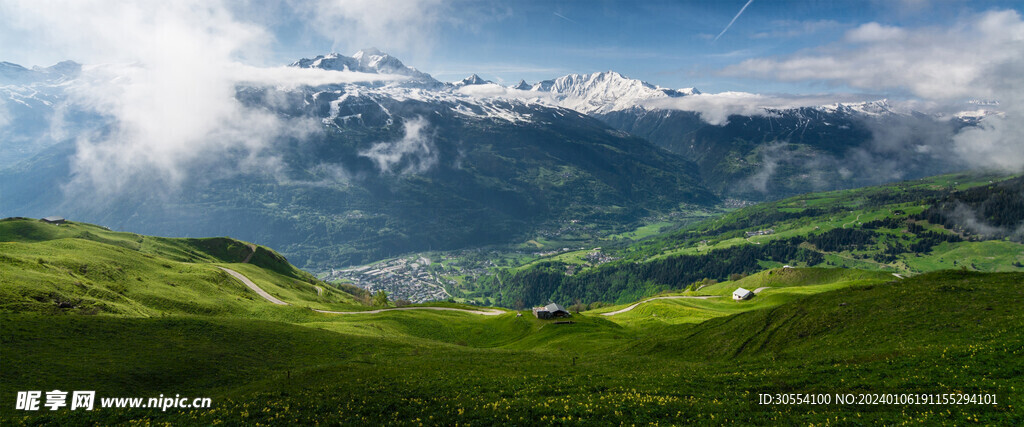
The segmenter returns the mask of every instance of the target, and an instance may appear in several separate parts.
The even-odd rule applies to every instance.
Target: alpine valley
[[[248,120],[181,146],[207,150],[196,156],[156,144],[96,144],[133,137],[118,120],[138,120],[168,134],[193,123],[161,108],[112,114],[109,94],[88,91],[115,87],[132,97],[131,73],[109,73],[106,66],[63,62],[47,68],[0,65],[0,197],[0,425],[910,425],[1024,425],[1024,314],[1024,178],[1019,171],[970,169],[953,148],[956,134],[984,127],[1005,113],[984,108],[943,115],[906,111],[885,100],[733,109],[706,108],[722,97],[692,88],[667,89],[609,71],[506,86],[474,76],[446,83],[371,48],[353,55],[326,54],[262,72],[239,67],[222,108]],[[189,83],[168,88],[190,102],[205,86]],[[221,138],[235,141],[230,149],[210,150]],[[144,160],[126,170],[121,155]],[[203,112],[217,109],[198,101],[189,105]],[[177,160],[173,173],[154,165]]]
[[[75,185],[89,176],[74,165],[84,143],[74,135],[110,133],[110,119],[74,101],[80,81],[98,73],[70,62],[33,70],[9,63],[0,64],[0,93],[14,125],[1,128],[5,146],[0,161],[0,215],[38,217],[57,214],[118,229],[169,236],[229,235],[274,247],[299,266],[318,273],[422,251],[455,250],[519,243],[578,229],[590,239],[629,231],[660,218],[683,218],[713,212],[727,198],[733,205],[815,191],[857,187],[962,170],[957,157],[938,149],[922,150],[923,140],[948,139],[959,127],[975,125],[984,114],[943,117],[894,112],[884,101],[786,109],[765,109],[750,115],[732,115],[712,125],[698,112],[660,107],[678,100],[706,96],[694,88],[666,89],[609,71],[504,87],[474,75],[454,83],[441,82],[373,48],[348,56],[333,54],[295,61],[290,67],[379,75],[380,81],[293,86],[240,82],[236,87],[236,102],[293,123],[300,131],[284,135],[258,153],[273,162],[250,164],[252,152],[229,152],[192,162],[181,182],[169,190],[156,180],[139,179],[125,184],[100,202],[88,186]],[[889,144],[893,128],[917,136]]]

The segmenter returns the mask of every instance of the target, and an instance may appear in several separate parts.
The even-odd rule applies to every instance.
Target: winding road
[[[600,314],[604,316],[610,316],[630,311],[642,304],[650,301],[664,299],[704,299],[717,298],[722,296],[711,295],[707,296],[672,296],[656,297],[644,300],[633,304],[625,308],[616,311]],[[752,291],[756,294],[771,287],[760,287]]]
[[[313,309],[313,311],[329,314],[341,314],[345,315],[356,314],[371,314],[380,313],[385,311],[406,310],[425,310],[448,311],[454,311],[491,316],[496,315],[504,314],[505,311],[493,309],[487,310],[473,310],[443,307],[401,307],[397,308],[393,308],[362,311],[348,311],[348,312]],[[233,270],[223,267],[216,267],[233,276],[265,299],[274,304],[281,305],[290,305],[290,304],[276,298],[260,288],[245,276]],[[314,286],[319,296],[322,294],[323,289],[318,286]]]
[[[601,315],[606,316],[610,316],[630,311],[641,304],[651,301],[655,300],[666,299],[704,299],[717,298],[721,296],[716,296],[712,295],[710,296],[672,296],[656,297],[644,300],[633,304],[625,308],[616,311],[605,313],[601,313]]]
[[[289,305],[289,304],[274,297],[254,284],[253,282],[243,275],[233,270],[218,266],[218,268],[226,272],[237,279],[264,298],[272,303],[279,305]]]

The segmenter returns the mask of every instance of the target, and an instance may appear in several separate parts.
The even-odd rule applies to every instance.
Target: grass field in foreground
[[[946,270],[897,281],[860,285],[794,298],[776,305],[692,324],[622,326],[595,314],[573,315],[574,324],[562,325],[509,315],[494,317],[407,311],[368,315],[357,323],[385,331],[378,335],[353,332],[356,319],[326,316],[309,326],[220,316],[179,316],[157,317],[2,315],[0,335],[3,369],[0,373],[0,425],[155,423],[188,424],[447,424],[753,424],[1022,424],[1024,352],[1024,273],[985,274]],[[15,390],[94,389],[107,397],[177,393],[214,398],[214,409],[206,411],[132,409],[28,414],[12,410]],[[757,393],[995,393],[999,404],[956,406],[757,405]],[[519,336],[507,343],[502,336]]]

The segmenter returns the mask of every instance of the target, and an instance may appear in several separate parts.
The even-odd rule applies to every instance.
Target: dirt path
[[[655,300],[666,299],[702,299],[717,298],[721,296],[672,296],[656,297],[641,301],[633,304],[623,309],[611,312],[605,313],[601,313],[601,315],[606,316],[610,316],[630,311],[641,304],[651,301]]]
[[[851,223],[846,223],[842,225],[842,228],[844,228],[848,225],[854,224],[858,222],[862,214],[858,214],[854,221],[850,222]]]
[[[355,314],[373,314],[387,311],[410,310],[426,310],[449,311],[456,311],[490,316],[504,314],[506,311],[498,310],[473,310],[453,308],[443,307],[399,307],[397,308],[379,309],[375,310],[361,311],[354,311],[346,312],[323,310],[315,309],[313,310],[321,313],[350,315]]]
[[[274,297],[260,288],[243,275],[235,271],[222,267],[217,267],[231,275],[264,298],[272,303],[279,305],[289,305],[289,304]]]
[[[249,247],[251,251],[242,262],[243,263],[249,263],[249,262],[256,251],[256,246],[253,244],[248,244],[248,248]]]
[[[322,296],[323,292],[323,288],[322,288],[319,286],[313,285],[316,291],[318,296]]]
[[[256,255],[256,245],[250,244],[249,245],[249,255],[246,255],[246,259],[243,259],[242,262],[244,264],[248,264],[250,259],[253,259],[253,255]]]
[[[765,286],[767,287],[760,287],[754,290],[753,289],[753,293],[758,294],[762,291],[766,289],[767,289],[771,288],[769,287]]]
[[[905,279],[905,277],[897,273],[892,273],[892,275],[899,279]]]

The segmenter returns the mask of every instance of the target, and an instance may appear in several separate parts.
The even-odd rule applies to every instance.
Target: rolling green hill
[[[882,284],[855,286],[806,297],[793,304],[785,304],[771,309],[750,311],[728,318],[713,319],[698,326],[682,325],[671,327],[670,339],[661,339],[647,347],[652,351],[714,359],[726,357],[771,357],[775,359],[802,359],[811,354],[833,354],[855,359],[888,352],[896,354],[917,350],[932,352],[952,347],[978,345],[1024,350],[1021,330],[1024,320],[1015,306],[1024,302],[1024,275],[1017,273],[986,274],[967,272],[940,272]]]
[[[224,315],[254,317],[265,317],[265,301],[217,267],[227,267],[244,274],[272,294],[293,302],[297,306],[331,309],[363,307],[351,295],[317,280],[311,275],[295,268],[273,250],[228,238],[188,239],[163,238],[111,231],[95,225],[74,222],[58,225],[22,218],[9,218],[0,222],[0,311],[21,313],[32,312],[47,314],[105,314],[148,317],[175,314]],[[288,307],[299,316],[305,309]]]
[[[875,281],[809,295],[696,322],[669,324],[619,323],[591,311],[573,315],[571,325],[506,314],[494,317],[423,311],[388,312],[362,317],[319,315],[313,320],[266,321],[221,314],[214,316],[176,315],[147,318],[0,313],[3,365],[0,380],[0,421],[7,425],[149,423],[196,424],[343,424],[646,423],[826,424],[844,420],[852,424],[899,423],[1012,424],[1021,422],[1021,356],[1024,351],[1024,317],[1017,308],[1024,300],[1024,273],[987,274],[955,271],[923,274],[906,280]],[[98,396],[152,396],[169,393],[213,398],[213,410],[110,409],[27,413],[11,410],[15,390],[96,389]],[[994,393],[997,405],[757,405],[759,393]],[[867,272],[840,278],[830,271],[807,270],[784,273],[792,276],[782,279],[749,276],[745,283],[768,281],[783,289],[819,286],[846,278],[873,279]]]
[[[576,269],[568,275],[570,264],[554,257],[531,262],[527,267],[493,268],[490,275],[477,279],[473,294],[491,297],[500,305],[509,306],[539,304],[551,300],[563,303],[624,303],[669,290],[685,289],[709,280],[722,281],[785,265],[804,267],[840,267],[910,275],[944,269],[965,268],[972,271],[1024,271],[1024,246],[1015,238],[1018,228],[1024,226],[1024,208],[1013,195],[1024,194],[1024,177],[983,174],[956,174],[861,189],[807,194],[783,200],[746,207],[727,214],[643,240],[610,253],[620,259],[599,266]],[[986,226],[988,233],[976,232]],[[993,226],[983,225],[991,219]]]

